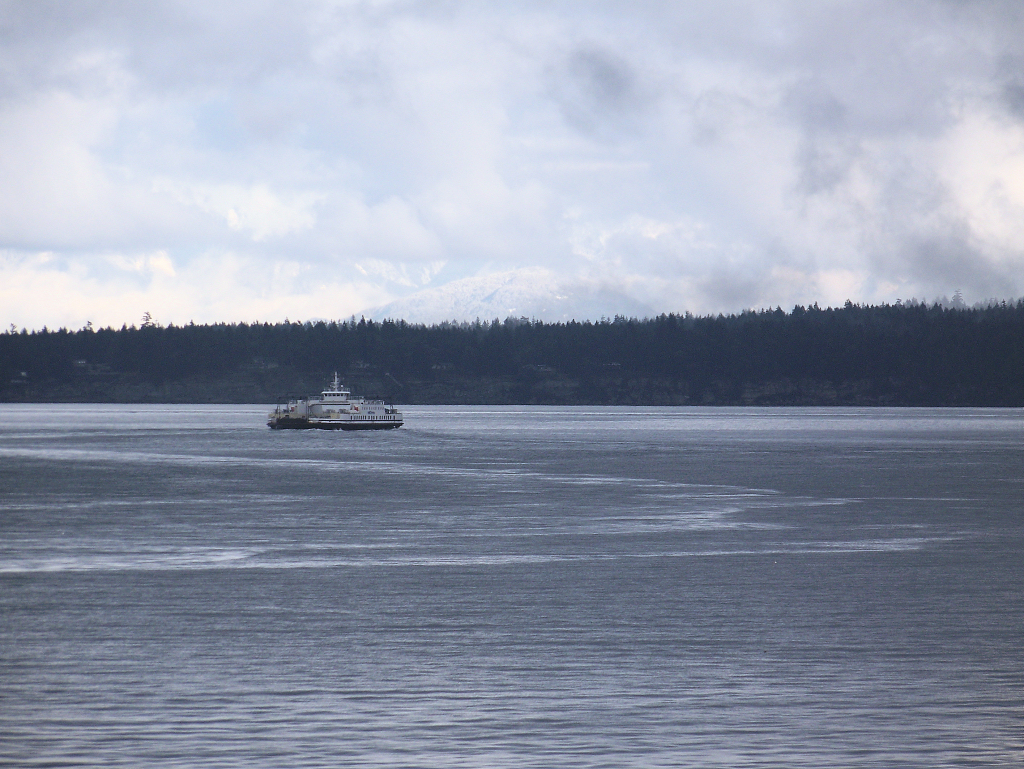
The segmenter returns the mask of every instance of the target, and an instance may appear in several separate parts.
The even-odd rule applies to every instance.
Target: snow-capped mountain
[[[546,321],[591,320],[618,315],[642,317],[652,314],[650,308],[624,294],[599,286],[568,282],[543,268],[526,268],[517,270],[461,279],[436,287],[425,289],[382,306],[368,309],[363,314],[374,320],[403,319],[411,323],[431,324],[446,321],[502,320],[509,317],[524,317]]]

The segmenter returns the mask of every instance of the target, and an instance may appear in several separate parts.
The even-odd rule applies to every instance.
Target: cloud
[[[1024,13],[1017,2],[956,3],[943,0],[665,4],[358,2],[242,3],[235,0],[65,3],[4,2],[0,41],[0,274],[19,288],[5,295],[3,323],[134,322],[146,309],[165,322],[269,315],[343,317],[451,283],[514,273],[520,295],[534,279],[539,307],[554,284],[586,299],[578,312],[615,314],[615,305],[666,311],[714,312],[797,302],[889,301],[962,292],[970,299],[1024,294],[1024,80]],[[60,310],[44,286],[60,284]]]
[[[264,183],[245,186],[234,184],[198,184],[186,186],[172,180],[156,179],[153,185],[155,191],[167,192],[185,206],[192,206],[223,219],[231,230],[243,233],[257,242],[270,238],[280,238],[294,232],[311,229],[317,221],[313,208],[324,197],[312,191],[287,197],[273,191]]]
[[[79,328],[90,320],[96,327],[138,324],[146,311],[162,324],[213,323],[229,319],[233,321],[339,319],[338,306],[358,307],[387,301],[388,293],[358,274],[326,274],[305,263],[285,260],[264,263],[258,273],[251,271],[252,259],[233,254],[215,253],[197,255],[187,265],[175,265],[165,253],[130,255],[115,254],[89,264],[44,253],[29,258],[0,252],[0,305],[11,314],[8,322],[29,328]]]

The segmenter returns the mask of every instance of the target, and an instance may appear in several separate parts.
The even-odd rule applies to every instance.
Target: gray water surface
[[[1024,411],[986,410],[406,407],[406,428],[379,433],[277,432],[265,428],[265,408],[238,406],[2,405],[0,409],[0,763],[21,766],[626,767],[1021,766],[1024,746]]]

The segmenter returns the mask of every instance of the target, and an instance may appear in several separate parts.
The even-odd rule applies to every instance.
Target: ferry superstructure
[[[350,430],[391,429],[402,427],[403,415],[392,405],[380,400],[372,400],[359,396],[352,396],[351,392],[343,387],[335,371],[333,382],[318,397],[295,398],[280,402],[269,415],[268,426],[273,429],[335,429]]]

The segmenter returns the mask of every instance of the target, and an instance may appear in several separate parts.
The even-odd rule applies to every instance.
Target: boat
[[[382,400],[373,400],[358,396],[352,396],[351,392],[343,387],[335,371],[333,383],[318,396],[282,399],[269,415],[268,426],[273,429],[322,429],[367,430],[393,429],[403,426],[402,413],[392,405]]]

